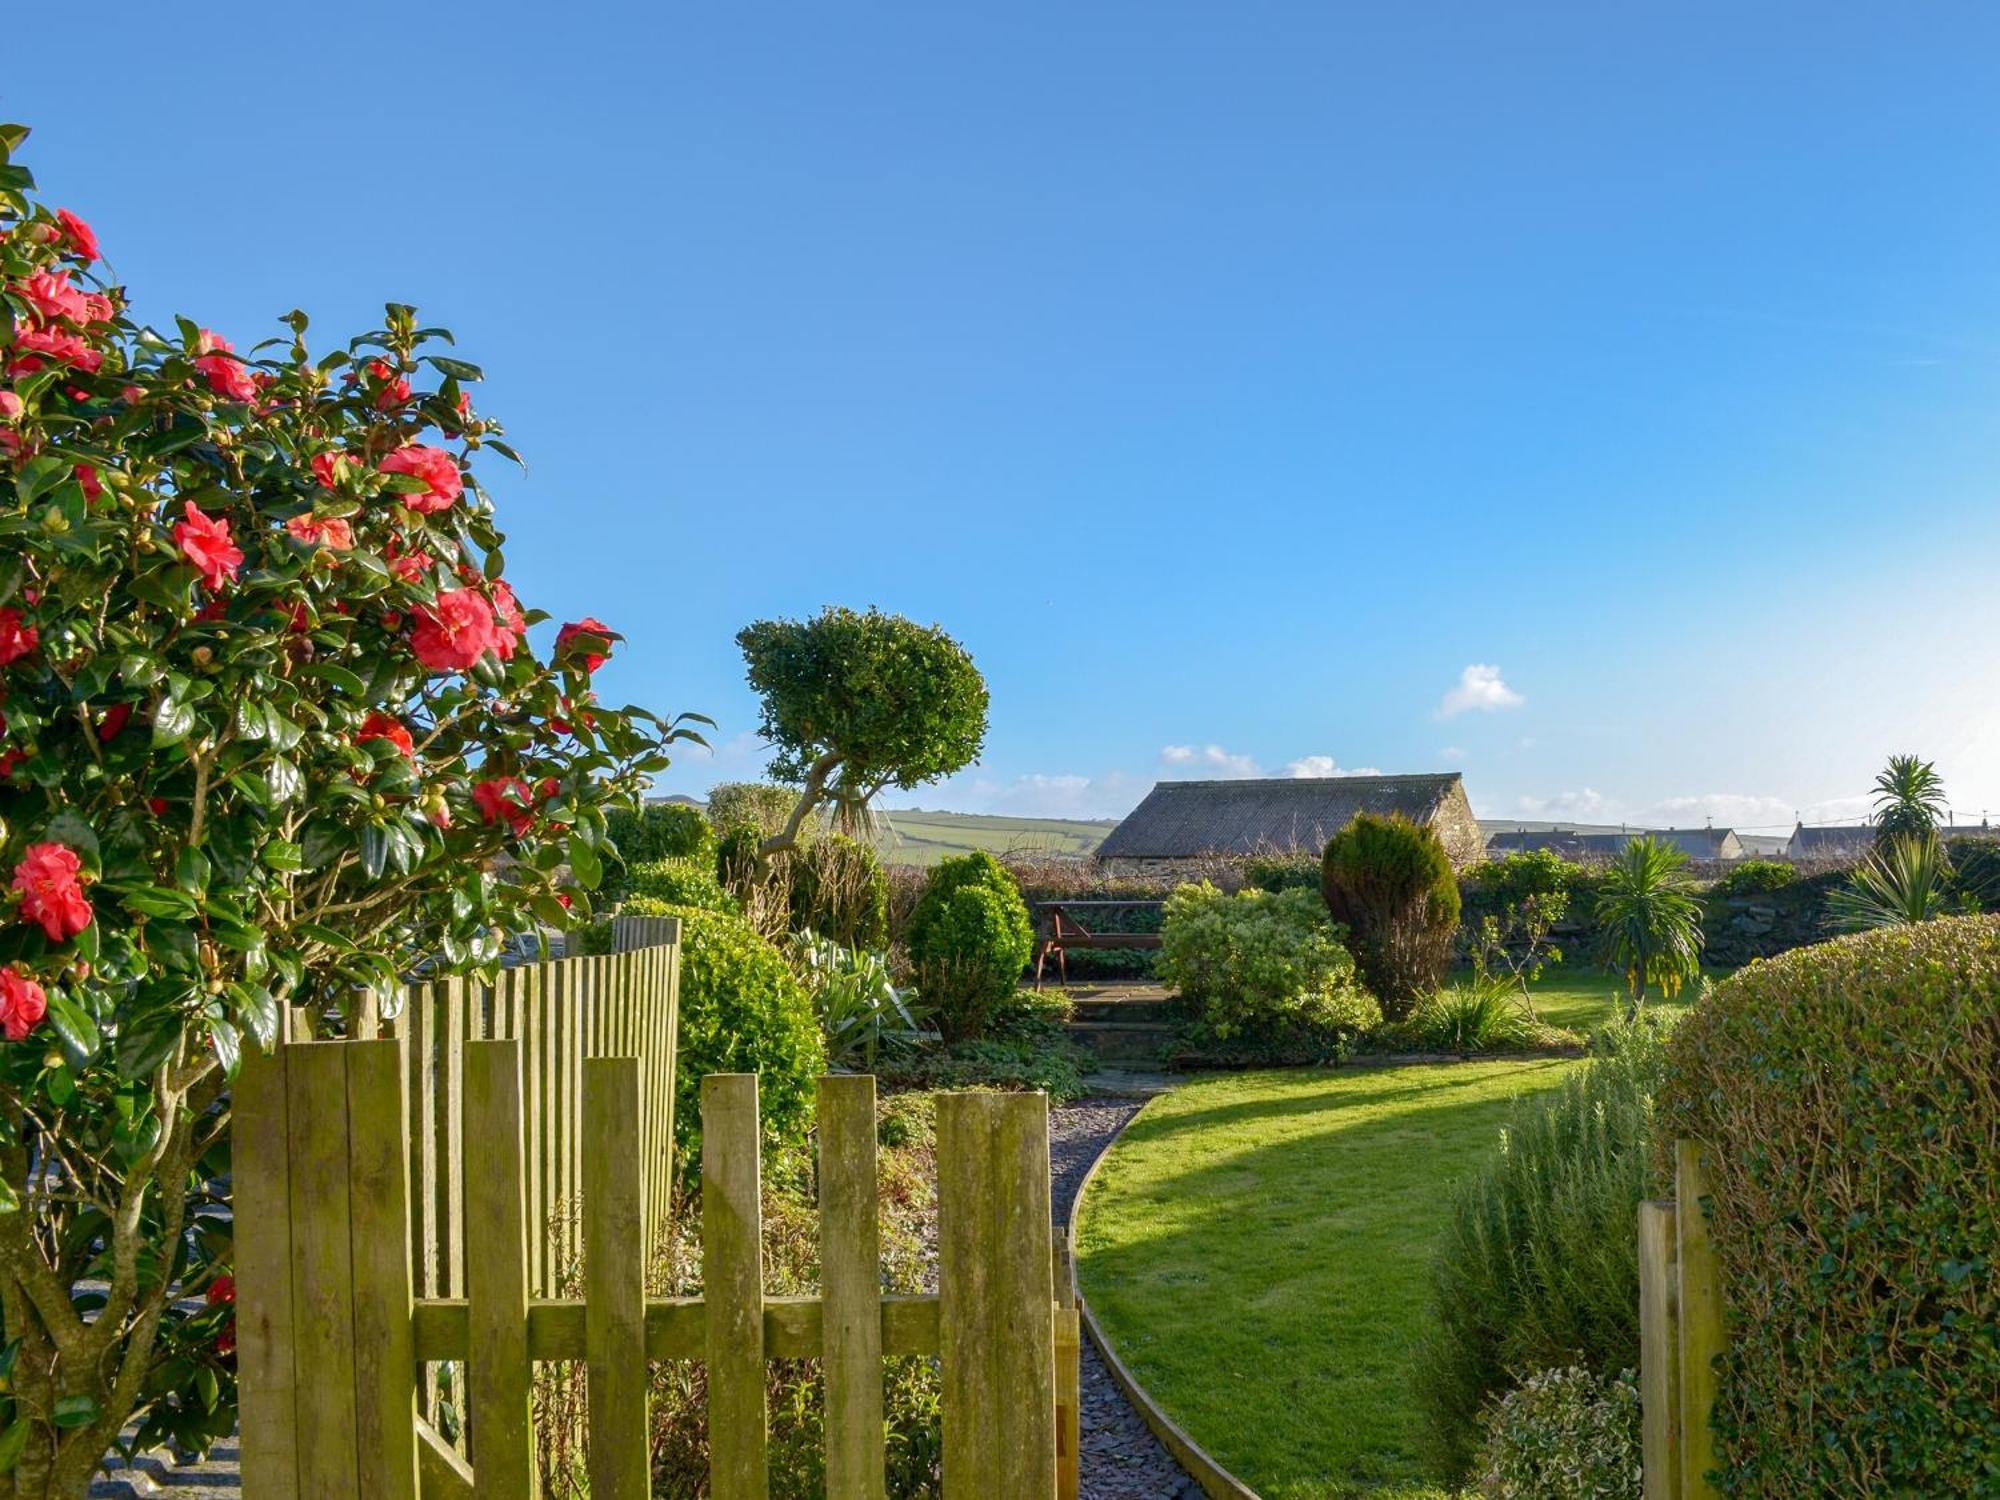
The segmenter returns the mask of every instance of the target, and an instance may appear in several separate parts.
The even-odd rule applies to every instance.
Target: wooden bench
[[[1066,951],[1070,949],[1123,950],[1157,950],[1163,945],[1159,931],[1143,932],[1094,930],[1075,914],[1082,911],[1131,910],[1157,910],[1165,904],[1160,900],[1118,900],[1098,899],[1035,903],[1035,909],[1042,919],[1035,966],[1036,989],[1041,989],[1046,958],[1056,956],[1062,983],[1067,984]]]

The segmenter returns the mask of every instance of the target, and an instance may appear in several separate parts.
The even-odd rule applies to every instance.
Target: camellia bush
[[[217,1186],[228,1169],[227,1083],[246,1047],[271,1045],[286,1006],[331,1030],[370,993],[392,1014],[407,972],[492,972],[508,934],[581,919],[607,852],[606,809],[632,800],[686,726],[594,702],[590,678],[619,638],[594,618],[562,627],[545,662],[526,638],[543,616],[522,606],[504,578],[502,538],[472,465],[485,450],[514,457],[466,395],[480,374],[407,307],[390,305],[385,328],[315,355],[303,313],[287,316],[288,336],[243,352],[190,321],[162,333],[132,323],[84,219],[38,203],[14,153],[26,131],[0,126],[0,883],[0,1317],[0,1470],[16,1495],[83,1496],[102,1456],[134,1417],[136,1441],[199,1449],[234,1425],[229,1222]]]

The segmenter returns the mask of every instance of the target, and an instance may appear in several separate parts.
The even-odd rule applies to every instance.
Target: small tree
[[[936,626],[925,627],[899,616],[829,607],[811,621],[771,620],[748,625],[736,638],[748,664],[748,680],[762,699],[761,733],[777,747],[770,774],[801,789],[784,826],[764,839],[758,852],[763,860],[794,847],[808,818],[825,804],[851,829],[865,825],[869,801],[886,787],[909,789],[941,779],[976,759],[987,728],[988,693],[982,678],[965,649]]]
[[[1650,988],[1657,985],[1670,1000],[1688,980],[1699,978],[1702,947],[1701,905],[1687,868],[1687,856],[1674,846],[1643,836],[1631,840],[1607,870],[1596,907],[1605,964],[1624,975],[1628,992],[1627,1020],[1637,1018]]]
[[[450,337],[392,304],[384,328],[316,358],[304,314],[259,358],[186,321],[168,335],[129,322],[122,290],[94,278],[97,242],[82,219],[32,202],[28,174],[8,159],[25,131],[0,126],[0,856],[0,1027],[0,1367],[0,1470],[15,1496],[82,1497],[103,1455],[136,1415],[136,1441],[201,1449],[235,1421],[227,1220],[203,1211],[228,1169],[227,1083],[245,1046],[271,1045],[285,1006],[324,1021],[372,990],[391,1012],[408,968],[493,973],[507,935],[588,912],[611,805],[633,800],[680,730],[643,712],[595,703],[590,678],[618,637],[594,618],[563,627],[546,662],[525,639],[543,615],[523,609],[503,577],[500,533],[470,463],[482,449],[513,456],[465,395],[479,371],[444,351]]]
[[[1897,839],[1914,837],[1920,839],[1934,833],[1945,809],[1944,784],[1933,763],[1912,755],[1892,755],[1875,781],[1876,841],[1885,845]]]
[[[1418,1000],[1435,990],[1448,961],[1462,901],[1451,862],[1436,831],[1397,814],[1385,817],[1361,813],[1327,843],[1322,860],[1322,895],[1334,920],[1346,927],[1361,975],[1390,1021],[1406,1019]]]

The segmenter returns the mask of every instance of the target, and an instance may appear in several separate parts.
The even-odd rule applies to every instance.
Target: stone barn
[[[1107,874],[1146,875],[1196,873],[1208,861],[1252,855],[1321,852],[1327,840],[1360,813],[1397,814],[1436,829],[1454,865],[1461,868],[1483,858],[1484,838],[1458,773],[1160,782],[1102,843],[1095,856]]]

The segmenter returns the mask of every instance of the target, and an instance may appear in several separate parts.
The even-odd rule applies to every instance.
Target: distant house
[[[1733,829],[1707,827],[1699,829],[1638,829],[1614,831],[1587,831],[1556,829],[1510,830],[1496,833],[1488,840],[1487,853],[1495,855],[1546,849],[1572,861],[1611,860],[1619,856],[1630,841],[1643,836],[1680,849],[1690,860],[1702,862],[1735,862],[1747,856],[1743,843]]]
[[[1808,826],[1801,822],[1796,826],[1786,849],[1787,858],[1795,862],[1855,860],[1872,851],[1876,831],[1873,824]]]
[[[1361,813],[1398,814],[1436,829],[1454,865],[1464,866],[1482,857],[1484,840],[1458,773],[1161,782],[1104,840],[1095,856],[1109,874],[1155,874],[1190,868],[1205,859],[1273,853],[1320,852],[1328,839]]]

